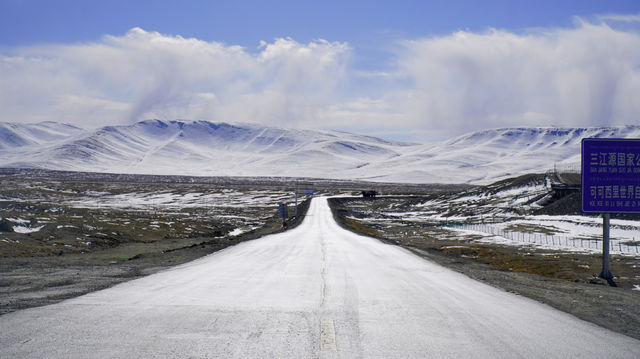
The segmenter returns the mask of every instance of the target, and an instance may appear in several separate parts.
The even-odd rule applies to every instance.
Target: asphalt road
[[[418,257],[403,249],[345,231],[334,222],[325,198],[315,198],[304,222],[291,231],[240,244],[187,264],[150,276],[50,306],[24,310],[0,316],[0,358],[521,358],[640,358],[640,341],[612,332],[536,302],[475,281]]]

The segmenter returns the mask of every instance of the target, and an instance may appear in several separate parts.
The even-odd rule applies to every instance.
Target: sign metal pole
[[[603,249],[602,270],[599,277],[608,281],[613,280],[613,275],[610,271],[610,237],[609,233],[610,229],[610,213],[603,213]]]

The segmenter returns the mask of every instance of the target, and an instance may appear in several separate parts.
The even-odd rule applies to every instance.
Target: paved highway
[[[640,341],[604,329],[538,303],[475,281],[418,257],[403,249],[345,231],[334,222],[325,198],[315,198],[307,217],[300,226],[287,232],[244,243],[163,272],[50,306],[24,310],[0,316],[0,358],[597,358],[640,358]]]

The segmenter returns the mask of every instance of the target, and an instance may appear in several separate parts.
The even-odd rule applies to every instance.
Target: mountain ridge
[[[273,176],[306,177],[414,183],[466,183],[481,184],[528,172],[543,172],[558,164],[575,164],[580,162],[580,140],[587,137],[622,138],[640,138],[640,126],[600,127],[518,127],[480,130],[462,135],[443,142],[420,144],[386,140],[370,136],[330,130],[287,129],[253,124],[234,124],[223,122],[173,120],[146,120],[129,125],[106,126],[93,130],[85,130],[72,125],[54,122],[23,124],[0,122],[0,167],[36,168],[93,172],[211,176]]]

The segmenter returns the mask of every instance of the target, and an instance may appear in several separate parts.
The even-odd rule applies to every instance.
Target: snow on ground
[[[8,220],[14,223],[25,224],[30,223],[31,221],[26,219],[16,218],[5,218]]]
[[[75,232],[82,238],[94,235],[106,240],[111,237],[128,239],[142,237],[146,242],[172,238],[188,239],[199,237],[221,237],[229,234],[238,235],[261,227],[275,219],[279,202],[292,206],[295,200],[293,188],[275,186],[265,188],[259,184],[254,187],[225,184],[197,183],[111,182],[63,182],[34,180],[28,183],[12,182],[2,188],[1,194],[8,226],[14,229],[16,235],[39,232],[35,238],[49,238],[53,236],[58,240],[69,240],[76,244],[82,242],[73,240]],[[300,196],[299,201],[303,200],[306,196]],[[78,247],[79,252],[85,247]]]
[[[280,192],[224,190],[219,192],[209,193],[196,192],[184,193],[167,191],[161,192],[133,192],[111,195],[102,194],[75,200],[69,200],[64,203],[77,208],[86,208],[135,209],[146,210],[150,208],[175,209],[202,207],[236,207],[270,205],[275,203],[291,201],[291,193]]]
[[[21,233],[30,233],[37,232],[43,228],[44,226],[29,227],[23,226],[14,226],[13,228],[14,232]]]
[[[494,243],[519,247],[526,246],[534,246],[538,248],[585,253],[602,253],[602,239],[582,239],[578,237],[557,236],[547,235],[539,233],[528,234],[516,232],[504,232],[496,229],[488,228],[476,228],[483,225],[472,225],[459,228],[449,228],[458,234],[458,238],[463,240],[472,237],[474,241],[488,243]],[[619,255],[636,256],[640,255],[640,246],[636,243],[630,243],[622,240],[610,239],[610,253]]]
[[[260,228],[257,226],[252,226],[248,227],[240,227],[236,228],[227,234],[230,236],[237,236],[255,229]]]
[[[601,238],[603,233],[602,225],[603,223],[601,218],[588,217],[584,216],[528,216],[523,219],[518,219],[503,223],[496,224],[496,227],[503,229],[520,225],[534,225],[543,229],[547,232],[552,232],[566,236],[576,238]],[[615,219],[610,221],[610,238],[616,240],[632,240],[630,241],[640,240],[640,222],[636,221],[618,220]]]
[[[586,322],[537,302],[476,281],[416,256],[404,249],[344,230],[335,223],[325,198],[313,199],[308,216],[300,226],[286,232],[243,243],[192,262],[146,277],[54,305],[10,313],[0,317],[0,357],[14,358],[29,357],[67,358],[105,357],[116,358],[149,357],[283,358],[528,358],[552,357],[565,358],[591,357],[628,358],[640,356],[639,341]]]
[[[518,246],[533,245],[545,248],[587,252],[602,251],[602,218],[595,216],[569,215],[532,215],[534,211],[542,207],[539,202],[544,201],[550,190],[546,180],[536,180],[522,186],[498,185],[491,185],[481,190],[473,189],[455,194],[435,195],[428,199],[417,202],[399,201],[395,203],[390,203],[378,210],[371,210],[364,205],[359,215],[353,214],[350,218],[374,223],[381,225],[401,222],[413,225],[424,225],[428,226],[441,225],[457,231],[461,239],[468,239],[470,235],[479,241],[500,243]],[[612,253],[631,255],[640,255],[640,221],[612,219],[610,223],[610,249]]]

